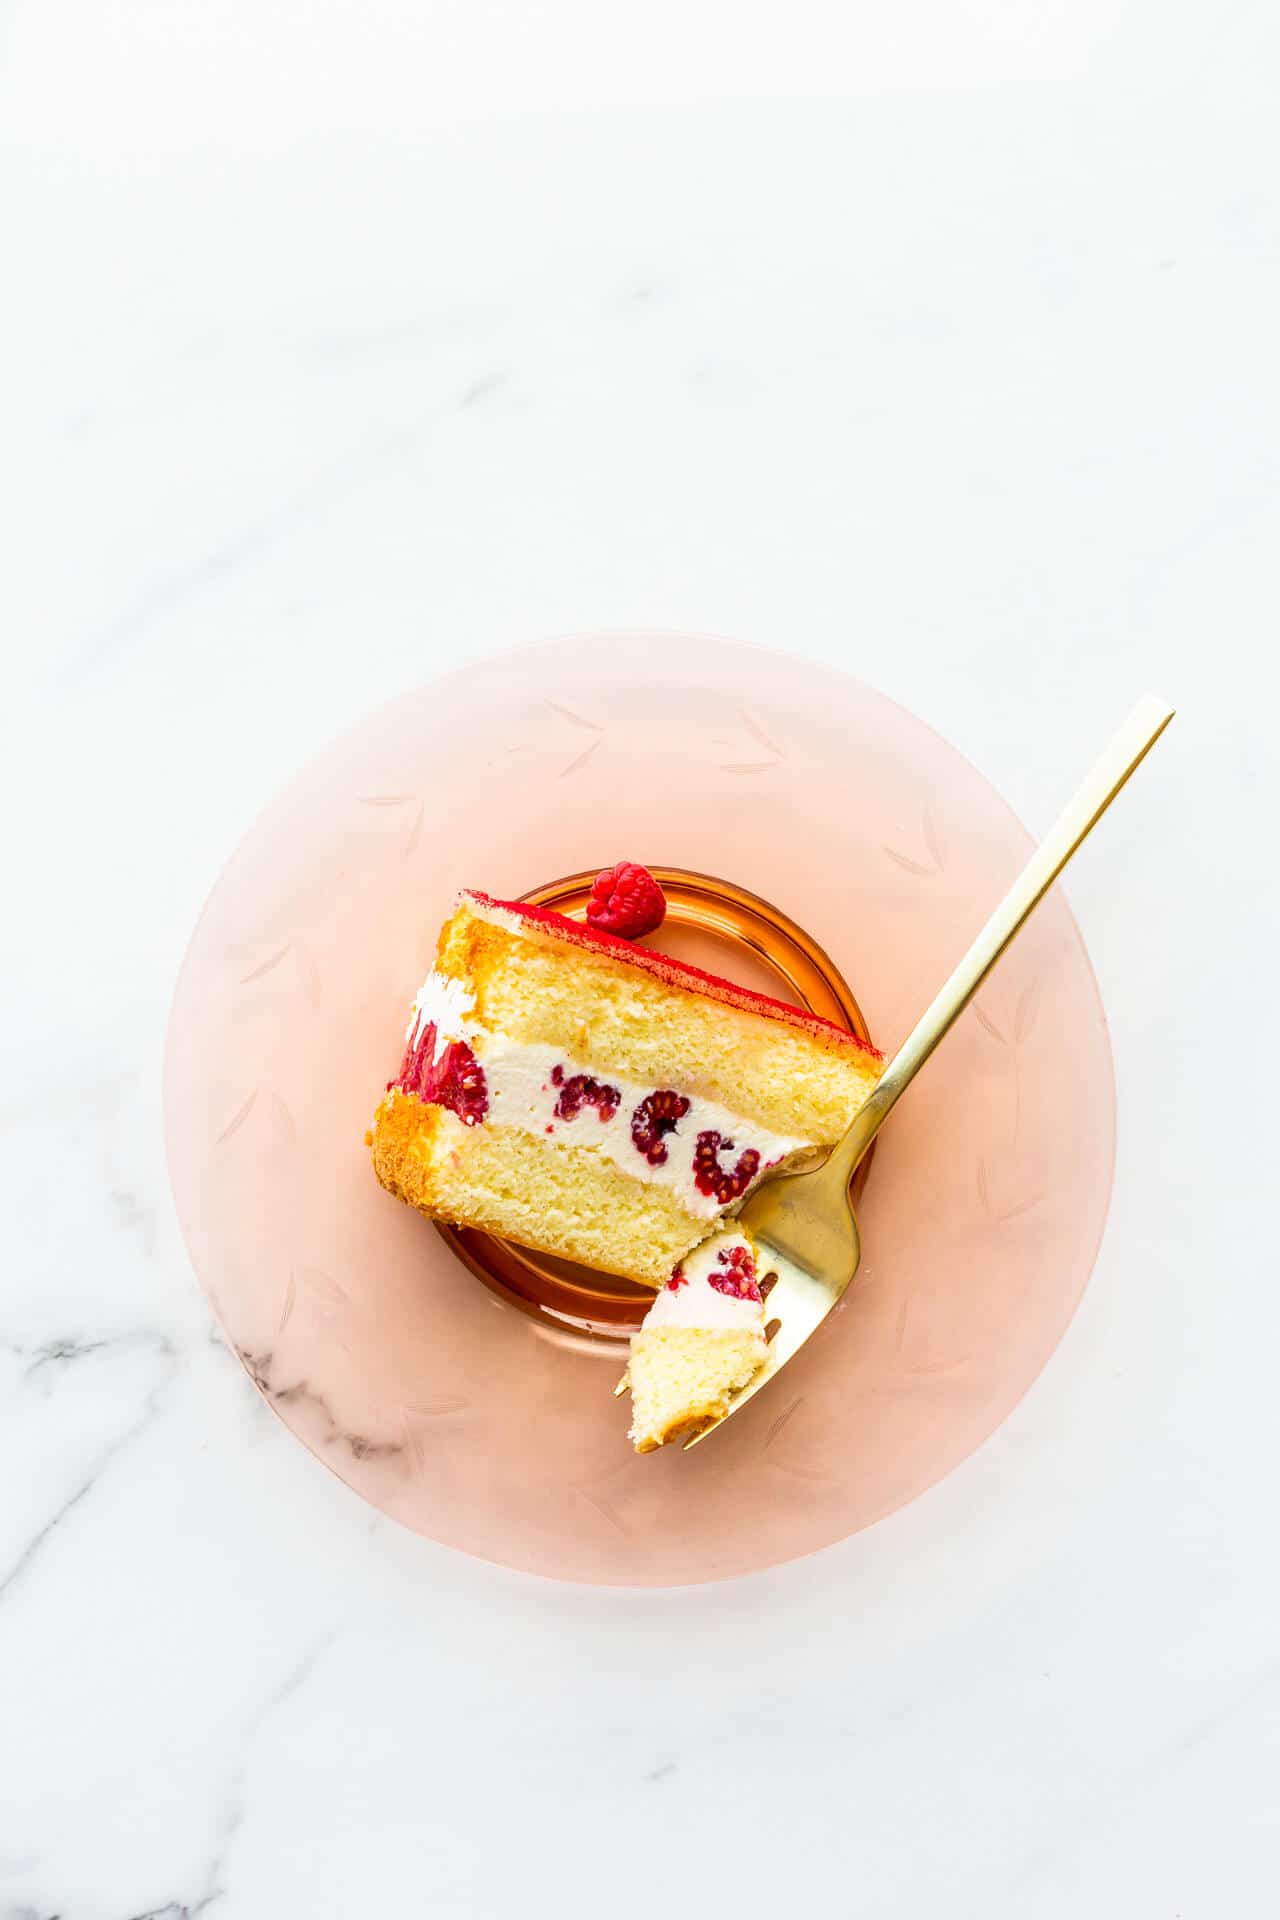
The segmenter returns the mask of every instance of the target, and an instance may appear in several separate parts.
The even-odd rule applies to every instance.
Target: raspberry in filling
[[[557,1119],[568,1120],[574,1119],[585,1105],[594,1107],[602,1123],[612,1119],[618,1108],[621,1098],[620,1090],[611,1084],[599,1081],[590,1075],[579,1074],[566,1078],[562,1067],[558,1065],[552,1069],[551,1081],[559,1090],[555,1112]]]
[[[669,1155],[664,1136],[671,1133],[689,1110],[690,1100],[668,1088],[651,1093],[635,1108],[631,1120],[631,1133],[634,1146],[654,1166],[665,1164]]]
[[[749,1148],[743,1151],[735,1165],[727,1167],[721,1164],[720,1154],[734,1152],[734,1141],[713,1129],[698,1133],[693,1162],[696,1188],[703,1194],[713,1198],[721,1205],[726,1205],[744,1194],[759,1171],[760,1155],[757,1150]]]
[[[464,1125],[475,1126],[484,1122],[489,1104],[485,1074],[472,1049],[463,1041],[452,1041],[436,1056],[437,1030],[434,1023],[425,1023],[416,1042],[407,1049],[398,1084],[404,1091],[415,1094],[426,1104],[444,1107],[454,1112]]]
[[[762,1300],[762,1293],[757,1280],[755,1261],[751,1248],[741,1244],[719,1250],[717,1257],[717,1265],[708,1276],[710,1286],[721,1293],[735,1298],[758,1302]]]

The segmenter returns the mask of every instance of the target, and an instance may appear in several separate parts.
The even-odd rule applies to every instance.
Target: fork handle
[[[1174,717],[1174,709],[1150,694],[1140,700],[946,981],[888,1065],[876,1087],[829,1158],[827,1167],[850,1178],[894,1105],[960,1015],[1060,873]]]

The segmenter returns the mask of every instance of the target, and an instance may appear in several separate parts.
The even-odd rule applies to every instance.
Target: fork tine
[[[772,1255],[788,1249],[795,1262],[777,1261],[784,1277],[780,1293],[782,1328],[774,1345],[775,1361],[734,1397],[724,1415],[685,1444],[696,1445],[755,1394],[794,1353],[841,1299],[860,1259],[860,1242],[848,1184],[899,1097],[947,1034],[1057,878],[1173,718],[1173,708],[1150,695],[1135,708],[911,1030],[825,1160],[816,1170],[784,1170],[760,1186],[742,1209],[740,1217]],[[846,1274],[842,1247],[851,1232],[853,1260]]]

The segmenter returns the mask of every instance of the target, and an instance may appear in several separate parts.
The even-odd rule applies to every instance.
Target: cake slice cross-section
[[[480,1229],[660,1289],[687,1253],[710,1235],[767,1172],[841,1136],[880,1075],[881,1054],[842,1028],[624,939],[594,930],[553,911],[466,891],[441,932],[434,966],[413,1004],[400,1073],[387,1087],[370,1136],[376,1176],[392,1193],[436,1219]]]
[[[623,1384],[630,1389],[632,1404],[631,1440],[638,1452],[649,1452],[676,1439],[690,1437],[726,1413],[732,1393],[748,1385],[768,1360],[766,1305],[756,1246],[745,1230],[730,1224],[700,1244],[679,1264],[658,1294],[640,1330],[633,1336]]]

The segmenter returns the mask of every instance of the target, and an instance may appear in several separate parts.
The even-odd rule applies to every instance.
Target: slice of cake
[[[754,1243],[744,1231],[733,1227],[714,1234],[685,1258],[659,1293],[639,1332],[634,1336],[625,1381],[632,1396],[631,1438],[638,1452],[649,1452],[673,1439],[689,1437],[726,1413],[730,1395],[750,1382],[768,1358],[766,1314]]]
[[[413,1006],[400,1076],[388,1085],[370,1137],[377,1177],[390,1191],[434,1218],[493,1232],[528,1246],[661,1288],[679,1262],[769,1169],[839,1137],[878,1078],[883,1058],[853,1035],[823,1020],[551,911],[466,892],[440,934],[436,961]]]

